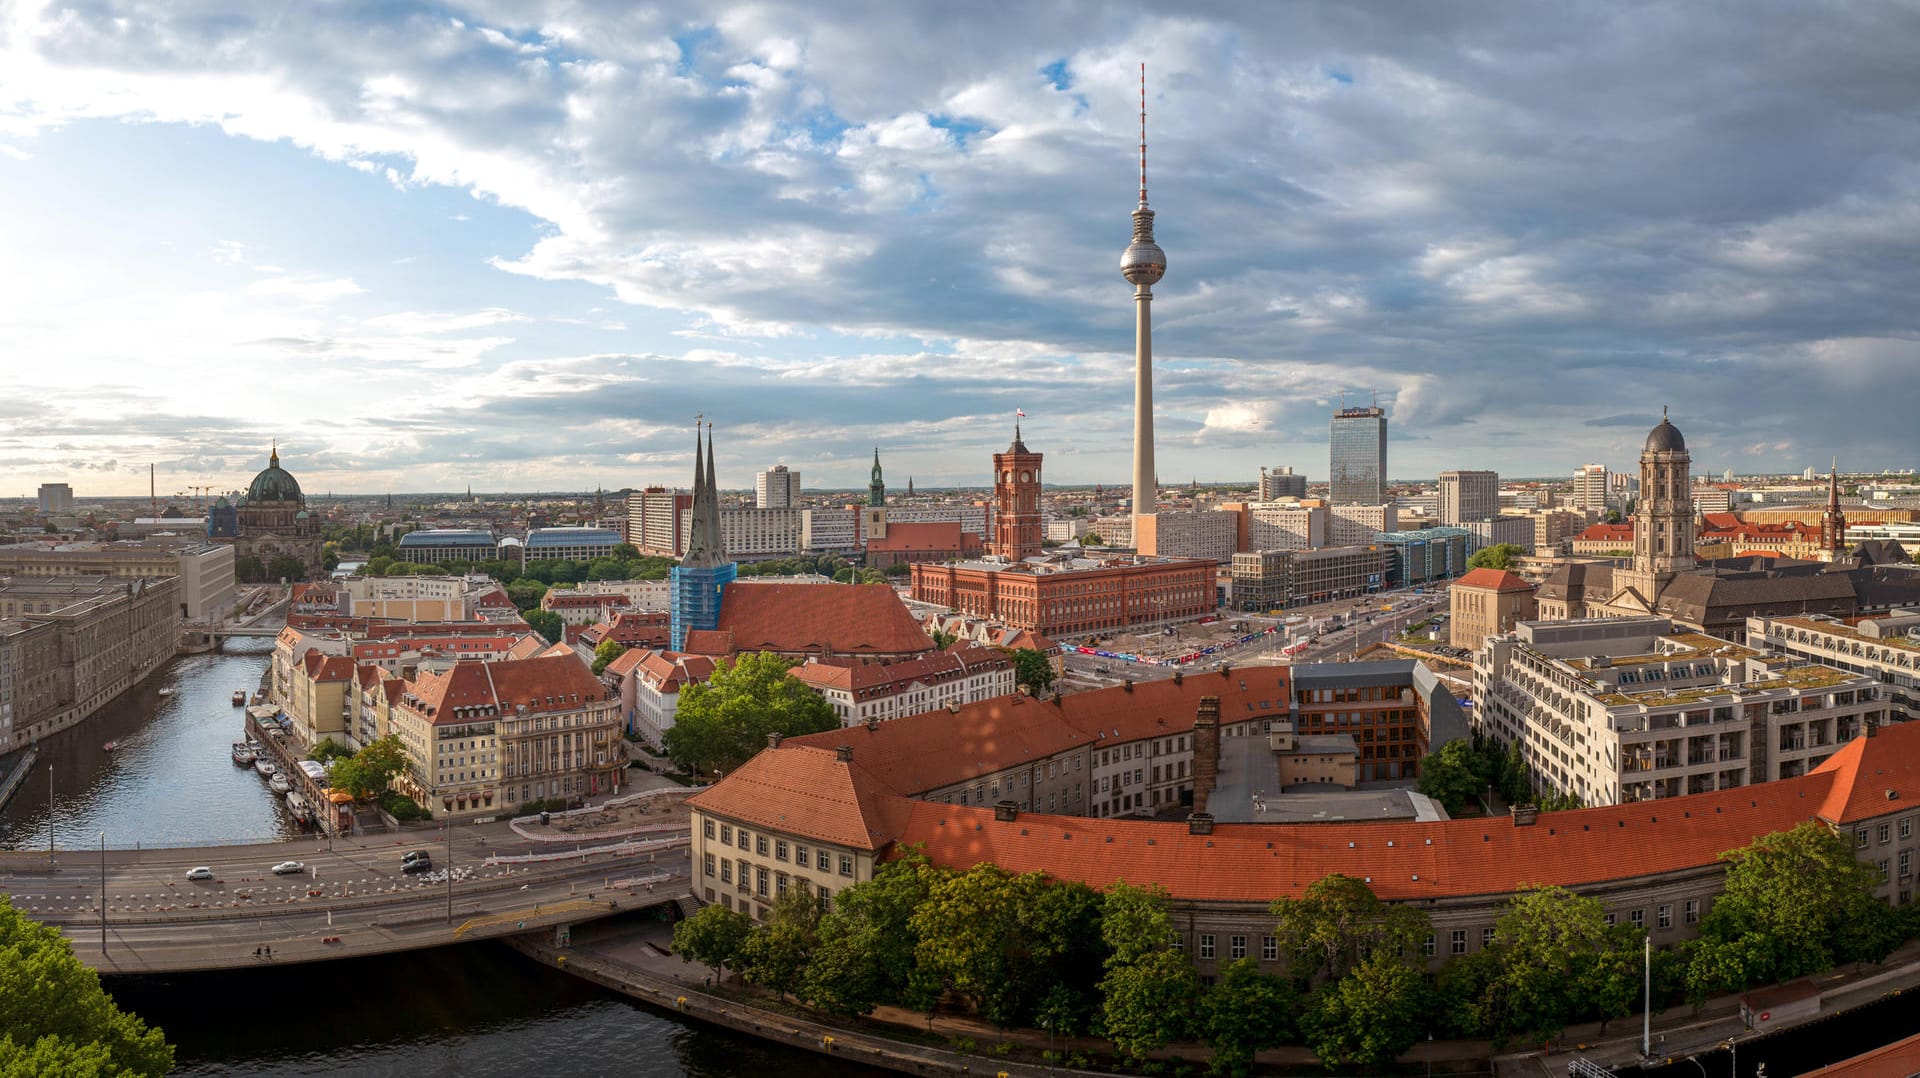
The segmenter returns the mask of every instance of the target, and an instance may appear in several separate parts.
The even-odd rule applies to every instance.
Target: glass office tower
[[[1330,503],[1334,505],[1358,504],[1379,505],[1386,503],[1387,453],[1387,421],[1384,411],[1377,407],[1344,408],[1334,414],[1331,425]]]

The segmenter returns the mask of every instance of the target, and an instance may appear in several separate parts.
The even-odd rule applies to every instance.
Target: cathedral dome
[[[303,502],[303,496],[299,485],[292,475],[280,467],[276,448],[271,454],[269,466],[255,475],[245,497],[248,502],[271,501],[282,501]]]
[[[1679,430],[1671,424],[1663,412],[1662,422],[1650,431],[1645,443],[1644,452],[1684,452],[1686,448],[1683,436]]]

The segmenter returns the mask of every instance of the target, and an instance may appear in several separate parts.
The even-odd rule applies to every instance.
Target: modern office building
[[[1369,544],[1290,551],[1241,552],[1233,555],[1231,571],[1233,607],[1248,612],[1282,609],[1362,595],[1386,587],[1389,554],[1384,544]]]
[[[1348,505],[1380,505],[1388,501],[1386,494],[1387,472],[1387,420],[1385,411],[1375,405],[1363,408],[1343,408],[1333,415],[1330,434],[1330,503],[1335,506]]]
[[[775,508],[756,508],[723,509],[719,514],[723,545],[729,556],[737,560],[762,560],[795,556],[802,549],[803,527],[803,510],[795,507]]]
[[[70,514],[73,510],[73,494],[71,486],[66,483],[48,483],[40,485],[38,489],[37,508],[42,514]]]
[[[420,564],[438,564],[450,562],[477,562],[499,558],[496,538],[490,531],[471,529],[427,529],[408,533],[402,536],[397,548],[400,560]]]
[[[1920,634],[1920,613],[1906,612],[1850,622],[1826,616],[1749,617],[1746,638],[1748,645],[1798,660],[1832,667],[1872,677],[1881,683],[1889,709],[1888,721],[1905,722],[1920,718]]]
[[[1434,527],[1395,532],[1381,536],[1379,541],[1389,552],[1389,583],[1393,586],[1417,586],[1458,576],[1468,571],[1467,561],[1474,549],[1474,535],[1462,528]]]
[[[755,506],[761,509],[785,509],[799,507],[802,475],[797,471],[790,471],[785,464],[777,464],[773,468],[757,473],[755,479]]]
[[[1443,525],[1458,525],[1471,521],[1489,520],[1500,514],[1499,478],[1497,472],[1482,470],[1451,470],[1438,473],[1438,522]]]
[[[624,541],[620,533],[611,529],[591,527],[555,527],[531,529],[522,549],[525,561],[548,560],[566,560],[584,562],[611,557],[615,548]]]

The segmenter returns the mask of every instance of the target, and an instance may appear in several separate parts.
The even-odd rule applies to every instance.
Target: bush
[[[308,757],[323,764],[336,757],[349,757],[354,753],[329,736],[314,745]]]
[[[377,799],[381,809],[398,821],[406,822],[432,819],[432,813],[404,795],[389,790]]]

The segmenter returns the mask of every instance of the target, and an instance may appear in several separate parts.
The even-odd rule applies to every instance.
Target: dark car
[[[430,851],[423,849],[417,849],[405,853],[402,858],[403,864],[409,863],[416,860],[421,860],[430,859]]]
[[[403,873],[410,874],[432,871],[433,865],[430,858],[426,856],[422,856],[404,862],[402,868]]]

